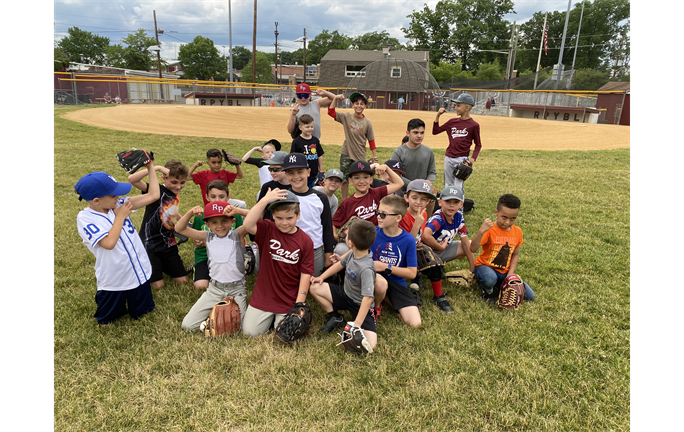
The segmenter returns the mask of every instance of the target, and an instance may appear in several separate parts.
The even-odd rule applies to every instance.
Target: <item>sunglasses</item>
[[[300,93],[296,94],[297,98],[300,99],[305,99],[309,97],[311,95],[304,93]]]
[[[282,167],[278,168],[269,167],[268,170],[270,172],[280,172],[284,169]]]
[[[376,211],[375,213],[377,217],[381,219],[385,219],[388,216],[397,216],[400,214],[395,214],[380,212]]]

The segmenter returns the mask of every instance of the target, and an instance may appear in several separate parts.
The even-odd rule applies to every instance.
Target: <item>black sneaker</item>
[[[439,309],[446,313],[451,313],[454,311],[453,310],[450,306],[449,302],[445,299],[445,294],[441,294],[443,295],[433,297],[433,301],[437,306]]]
[[[482,296],[483,300],[489,303],[495,303],[498,299],[498,295],[494,295],[496,294],[494,292],[490,293],[488,293],[484,290],[482,290]]]
[[[325,326],[320,329],[320,333],[328,333],[332,332],[335,328],[344,328],[346,324],[345,320],[343,316],[331,316]]]

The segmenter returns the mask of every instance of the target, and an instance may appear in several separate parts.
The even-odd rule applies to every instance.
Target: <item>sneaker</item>
[[[445,297],[445,293],[440,296],[434,296],[432,301],[436,304],[439,309],[446,313],[451,313],[454,311],[453,310],[450,306],[449,302],[448,302]]]
[[[325,326],[320,329],[320,333],[328,333],[332,332],[335,328],[344,328],[346,324],[344,317],[340,316],[331,316]]]
[[[484,290],[482,290],[482,296],[483,300],[489,303],[494,303],[498,300],[498,296],[493,293],[495,292],[489,293],[488,293]]]

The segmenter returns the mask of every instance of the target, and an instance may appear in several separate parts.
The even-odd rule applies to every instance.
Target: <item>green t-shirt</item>
[[[196,230],[203,231],[210,231],[206,225],[203,219],[203,214],[194,217],[192,224],[192,228]],[[208,259],[206,247],[199,248],[195,248],[195,262],[196,264],[200,262],[205,261]],[[243,225],[243,217],[239,215],[235,215],[235,220],[232,229],[234,230]]]

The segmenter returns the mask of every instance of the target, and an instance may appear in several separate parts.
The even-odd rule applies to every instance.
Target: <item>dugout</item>
[[[191,92],[185,95],[185,99],[186,105],[213,106],[260,106],[263,95],[259,93],[239,94],[241,93],[225,93],[203,92]]]
[[[590,123],[597,123],[599,118],[600,110],[596,108],[582,107],[558,106],[534,105],[511,103],[510,106],[509,117],[516,118],[524,118],[537,119],[551,121]]]

